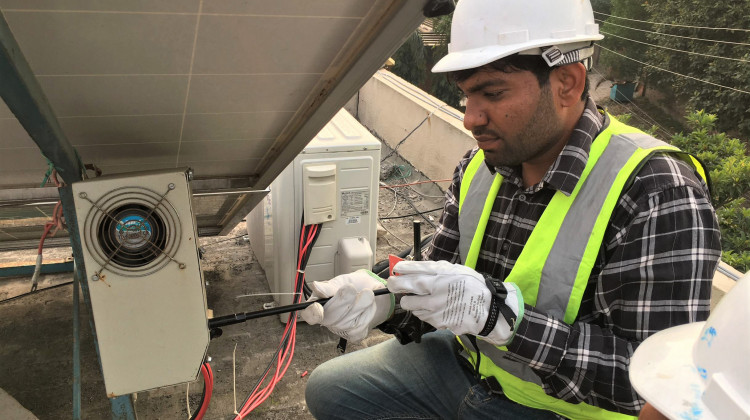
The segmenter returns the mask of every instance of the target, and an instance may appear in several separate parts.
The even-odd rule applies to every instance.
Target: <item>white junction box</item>
[[[205,290],[196,244],[197,235],[187,168],[100,177],[74,183],[72,187],[86,276],[106,391],[110,397],[196,380],[209,343]]]
[[[271,185],[271,192],[247,217],[247,228],[253,250],[266,275],[272,293],[277,293],[274,298],[278,305],[291,304],[297,260],[301,222],[304,213],[306,225],[321,223],[321,233],[311,253],[305,272],[307,282],[324,280],[362,268],[368,269],[373,265],[376,246],[376,224],[381,143],[348,112],[342,108]],[[286,321],[288,315],[280,315],[282,321]]]

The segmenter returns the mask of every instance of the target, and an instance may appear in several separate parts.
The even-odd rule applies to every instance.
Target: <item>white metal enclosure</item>
[[[191,204],[191,195],[187,171],[183,169],[141,173],[136,176],[111,176],[73,183],[73,189],[89,292],[107,394],[111,397],[194,380],[197,375],[209,341],[204,284],[196,244],[197,235]]]

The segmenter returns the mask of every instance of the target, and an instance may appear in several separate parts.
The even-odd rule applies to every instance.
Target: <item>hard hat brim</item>
[[[670,419],[677,420],[694,417],[696,413],[701,413],[700,418],[704,420],[716,420],[716,418],[700,399],[706,387],[693,361],[693,345],[699,338],[705,322],[698,322],[673,327],[656,333],[640,344],[631,358],[629,368],[629,376],[633,387],[639,395]]]
[[[603,35],[591,35],[580,37],[562,40],[551,39],[543,39],[525,43],[515,44],[512,47],[499,45],[493,46],[486,46],[478,48],[451,52],[438,61],[431,70],[434,73],[439,73],[456,71],[477,68],[485,65],[502,58],[518,53],[522,53],[527,50],[556,45],[563,47],[566,45],[574,45],[603,39]]]

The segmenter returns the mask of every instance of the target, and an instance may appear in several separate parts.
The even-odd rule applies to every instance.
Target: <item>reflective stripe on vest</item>
[[[573,192],[568,196],[558,190],[551,200],[530,236],[506,281],[515,282],[522,291],[525,302],[570,324],[574,321],[612,213],[621,194],[631,177],[654,152],[680,152],[676,149],[610,117],[610,125],[593,141],[585,169]],[[523,405],[553,411],[561,415],[576,419],[616,419],[633,417],[609,411],[583,403],[572,404],[547,395],[541,387],[541,381],[529,366],[503,358],[505,347],[496,347],[478,338],[476,350],[466,336],[459,340],[475,361],[477,349],[482,355],[479,371],[482,376],[494,376],[502,386],[507,397]],[[462,179],[459,207],[459,250],[463,264],[475,268],[489,215],[502,178],[491,174],[479,150],[467,168]],[[695,161],[687,160],[696,167]]]

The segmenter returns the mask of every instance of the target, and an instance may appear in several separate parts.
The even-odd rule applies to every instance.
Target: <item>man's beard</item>
[[[539,102],[528,123],[512,138],[500,136],[485,126],[473,129],[473,135],[488,134],[502,138],[502,148],[496,152],[485,152],[485,160],[493,166],[517,166],[542,154],[559,142],[564,132],[563,126],[556,113],[549,82],[541,89]]]

